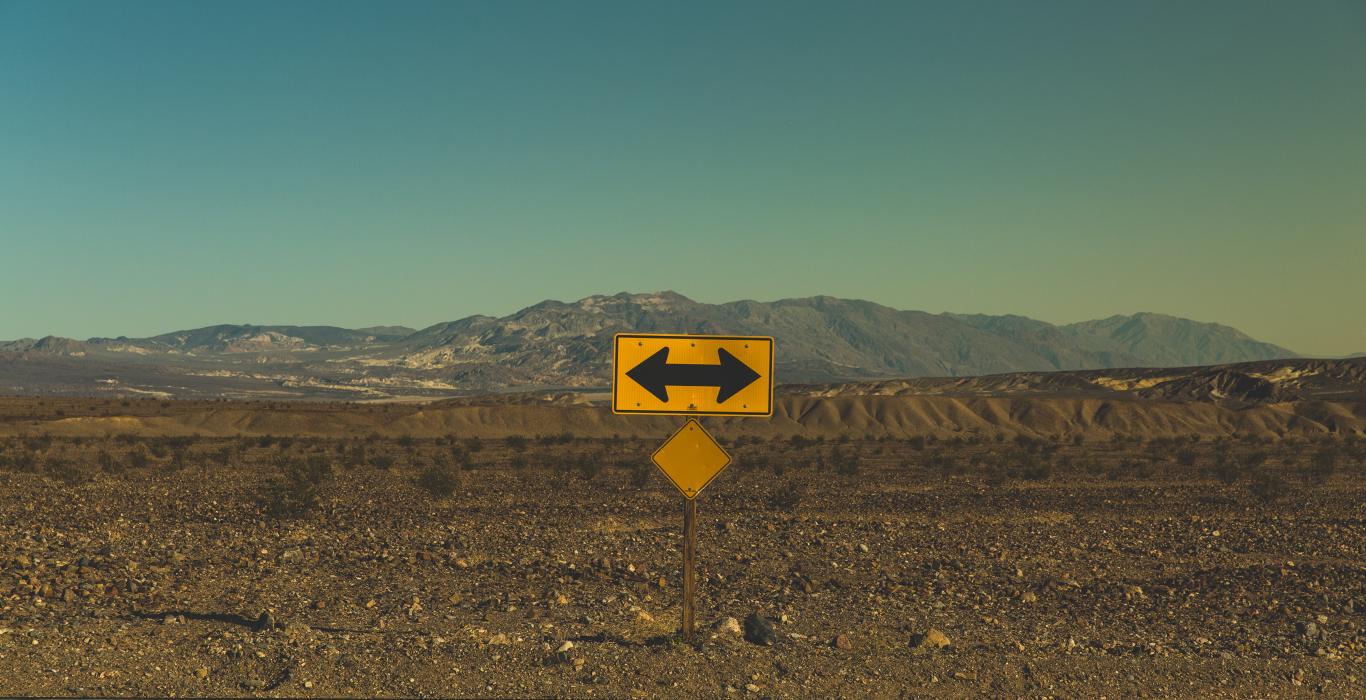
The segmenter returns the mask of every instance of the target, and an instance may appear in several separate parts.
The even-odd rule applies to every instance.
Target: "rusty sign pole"
[[[695,615],[694,610],[697,528],[697,507],[696,498],[683,497],[684,524],[683,575],[682,632],[684,640],[690,644],[693,640]]]

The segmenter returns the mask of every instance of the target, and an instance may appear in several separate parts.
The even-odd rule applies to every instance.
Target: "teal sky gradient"
[[[225,322],[422,326],[475,313],[503,314],[547,298],[668,288],[707,302],[831,294],[921,310],[1022,314],[1058,323],[1145,310],[1222,322],[1308,355],[1366,352],[1366,3],[1356,0],[1305,2],[634,2],[0,2],[0,337],[142,335]]]

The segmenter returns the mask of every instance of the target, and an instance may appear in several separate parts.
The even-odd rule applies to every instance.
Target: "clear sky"
[[[1308,355],[1366,351],[1366,3],[1361,0],[1146,2],[523,2],[0,2],[0,337],[143,335],[216,323],[429,324],[475,313],[504,314],[543,299],[668,288],[707,302],[829,294],[930,311],[1018,313],[1058,323],[1144,310],[1222,322]]]

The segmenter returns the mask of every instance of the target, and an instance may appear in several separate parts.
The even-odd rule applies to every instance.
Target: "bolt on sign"
[[[623,414],[649,414],[771,416],[773,409],[773,338],[753,337],[642,334],[617,334],[614,339],[613,412]]]
[[[619,334],[614,337],[612,398],[614,414],[668,414],[672,415],[772,417],[773,409],[774,340],[768,337],[643,334]],[[653,453],[651,460],[682,494],[684,519],[682,631],[685,640],[693,640],[697,528],[697,496],[732,460],[696,418],[691,418]]]

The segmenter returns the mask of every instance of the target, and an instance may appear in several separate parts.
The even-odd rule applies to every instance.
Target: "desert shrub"
[[[1197,454],[1192,448],[1181,448],[1175,454],[1176,461],[1179,465],[1185,467],[1192,467],[1196,464]]]
[[[589,455],[580,458],[577,462],[576,468],[580,477],[586,481],[592,481],[602,472],[603,458],[599,455]]]
[[[453,494],[459,486],[458,475],[447,465],[433,463],[420,471],[415,481],[417,486],[431,495],[440,498],[446,498]]]
[[[907,439],[907,443],[910,448],[917,451],[925,449],[926,444],[926,440],[924,436],[914,436]]]
[[[397,440],[399,446],[405,449],[411,450],[415,444],[415,438],[411,435],[405,434],[400,436]]]
[[[646,462],[640,461],[633,461],[630,470],[630,485],[635,488],[644,488],[650,485],[651,468]]]
[[[1265,504],[1276,502],[1286,497],[1289,493],[1289,483],[1278,474],[1269,470],[1261,470],[1251,479],[1248,487],[1253,496]]]
[[[166,466],[167,471],[178,471],[184,468],[187,464],[187,457],[185,449],[176,449],[172,454],[170,460]]]
[[[261,499],[268,515],[275,517],[301,517],[321,503],[321,489],[332,477],[331,463],[317,454],[307,459],[291,458],[282,458],[277,461],[277,477],[266,485]]]
[[[477,437],[471,437],[465,442],[466,450],[470,453],[479,453],[483,448],[483,442]]]
[[[1337,453],[1332,448],[1323,448],[1312,455],[1300,471],[1300,476],[1307,484],[1322,485],[1328,482],[1336,470],[1337,460]]]
[[[383,454],[379,454],[371,457],[369,461],[374,468],[380,470],[387,470],[393,467],[395,460],[391,455]]]
[[[86,481],[90,478],[85,472],[78,468],[72,460],[64,458],[52,458],[45,461],[43,466],[45,474],[68,485],[74,485]]]
[[[127,454],[127,458],[128,466],[134,469],[145,469],[149,466],[150,460],[150,456],[148,451],[144,445],[135,445]]]
[[[834,463],[836,472],[842,476],[855,476],[859,473],[862,459],[861,455],[857,451],[851,454],[847,454],[838,450],[832,455],[831,459]]]
[[[104,473],[116,473],[122,471],[123,465],[111,453],[106,450],[101,449],[96,456],[96,463]]]
[[[214,461],[221,467],[227,467],[232,461],[234,450],[231,446],[225,446],[212,453]]]
[[[748,471],[756,471],[761,470],[770,466],[771,462],[770,458],[766,454],[757,453],[755,454],[747,454],[741,459],[737,459],[737,465],[741,470]]]
[[[25,449],[30,452],[38,452],[43,451],[51,447],[53,440],[53,436],[46,434],[35,436],[23,436],[21,439]]]
[[[786,480],[776,486],[769,496],[768,505],[771,509],[788,513],[795,513],[799,508],[804,497],[804,489],[794,480]]]
[[[788,441],[790,446],[797,448],[803,448],[815,444],[815,440],[802,435],[792,435]]]
[[[1244,467],[1238,463],[1226,452],[1221,452],[1217,457],[1212,466],[1211,471],[1215,478],[1226,486],[1234,484],[1244,476]]]
[[[1049,461],[1042,459],[1030,459],[1026,460],[1020,471],[1020,475],[1024,479],[1032,481],[1044,481],[1050,479],[1053,473],[1053,466]]]
[[[506,438],[504,442],[508,448],[515,452],[521,452],[525,450],[528,444],[527,438],[517,435],[513,435]]]

